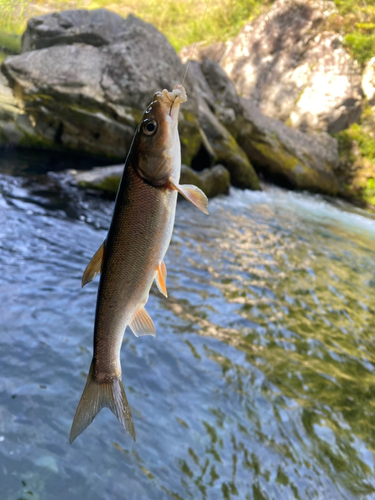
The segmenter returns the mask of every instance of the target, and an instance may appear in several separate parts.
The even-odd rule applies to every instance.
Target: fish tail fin
[[[135,442],[136,440],[134,425],[130,408],[127,399],[121,378],[114,379],[105,383],[100,383],[95,380],[93,364],[92,362],[85,387],[79,403],[74,417],[70,435],[70,444],[88,427],[103,407],[109,407],[124,428],[131,436]]]

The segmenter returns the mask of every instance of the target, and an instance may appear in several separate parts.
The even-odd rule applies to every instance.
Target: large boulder
[[[339,162],[337,141],[326,133],[316,134],[307,134],[289,127],[280,121],[264,116],[253,101],[238,97],[233,84],[218,64],[207,59],[200,63],[193,61],[191,65],[197,92],[200,97],[199,101],[199,113],[201,127],[207,122],[211,124],[206,126],[211,146],[215,144],[213,136],[222,134],[228,137],[227,142],[221,140],[219,144],[227,144],[226,149],[230,150],[232,144],[240,145],[238,156],[242,159],[243,151],[252,164],[256,166],[259,173],[271,180],[283,183],[295,188],[331,194],[337,194],[339,186],[335,172]],[[233,176],[241,172],[246,172],[246,169],[239,169],[240,161],[237,161],[238,172],[230,166],[225,165],[231,173],[232,183],[236,185],[233,181]]]
[[[249,24],[245,25],[226,54],[222,66],[234,83],[237,91],[242,97],[251,98],[258,104],[262,113],[304,130],[318,130],[332,133],[337,132],[349,126],[359,118],[361,110],[362,93],[361,86],[361,71],[359,65],[351,59],[342,44],[341,37],[332,33],[322,32],[324,19],[334,11],[334,5],[332,1],[294,0],[277,0],[268,11]]]
[[[26,114],[33,125],[34,132],[46,146],[75,150],[116,159],[124,159],[131,142],[134,129],[154,93],[162,88],[171,88],[183,78],[184,68],[173,48],[162,34],[151,25],[131,15],[124,19],[110,12],[82,11],[78,10],[59,14],[51,14],[30,20],[24,39],[24,48],[45,47],[7,58],[2,65],[3,72],[22,101]],[[189,164],[201,145],[201,136],[197,119],[197,103],[193,87],[187,83],[188,101],[180,110],[180,129],[183,160]],[[58,23],[59,29],[54,31],[54,23]],[[113,27],[113,39],[108,35]],[[69,40],[72,44],[66,45]]]
[[[267,178],[281,182],[295,188],[334,195],[338,194],[339,184],[335,172],[339,164],[337,140],[325,133],[315,134],[307,134],[289,127],[277,120],[264,116],[259,110],[255,103],[247,99],[242,99],[243,111],[243,122],[239,130],[238,141],[250,159]]]
[[[225,75],[223,84],[210,78],[208,82],[203,72],[204,66],[193,60],[190,66],[191,70],[190,76],[195,88],[198,99],[198,117],[204,139],[203,146],[208,154],[202,159],[206,161],[207,156],[211,158],[211,163],[220,163],[229,171],[232,185],[245,189],[259,190],[260,186],[258,176],[245,153],[228,129],[235,129],[235,124],[240,108],[239,101],[231,83]],[[200,166],[198,161],[194,161],[195,168],[200,169],[207,165]],[[217,67],[221,71],[216,63],[210,63]]]

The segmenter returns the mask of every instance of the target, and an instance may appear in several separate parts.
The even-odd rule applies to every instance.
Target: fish
[[[155,335],[155,326],[145,307],[148,300],[150,289],[154,281],[162,294],[167,297],[166,279],[167,273],[164,258],[170,243],[174,225],[178,192],[204,213],[208,214],[208,199],[197,186],[179,184],[181,165],[181,150],[178,129],[179,106],[187,100],[186,90],[178,83],[172,91],[164,90],[156,92],[136,129],[126,161],[106,239],[94,255],[84,272],[82,279],[82,287],[93,280],[100,273],[95,316],[93,356],[87,380],[72,423],[70,438],[70,444],[88,427],[102,408],[108,407],[135,442],[136,436],[131,410],[123,387],[120,354],[125,329],[128,325],[136,336]]]

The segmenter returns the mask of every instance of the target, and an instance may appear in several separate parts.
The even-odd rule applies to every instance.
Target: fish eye
[[[145,120],[142,126],[142,127],[144,134],[150,136],[156,133],[157,127],[157,123],[155,120],[149,119],[147,120]]]

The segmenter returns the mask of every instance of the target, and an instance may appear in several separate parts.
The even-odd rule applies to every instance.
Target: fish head
[[[165,90],[155,93],[154,98],[144,113],[136,131],[134,147],[135,159],[133,163],[140,175],[153,185],[158,186],[163,186],[170,180],[177,182],[179,181],[181,162],[180,142],[178,131],[178,117],[180,104],[187,100],[186,91],[182,85],[177,84],[171,92]]]

